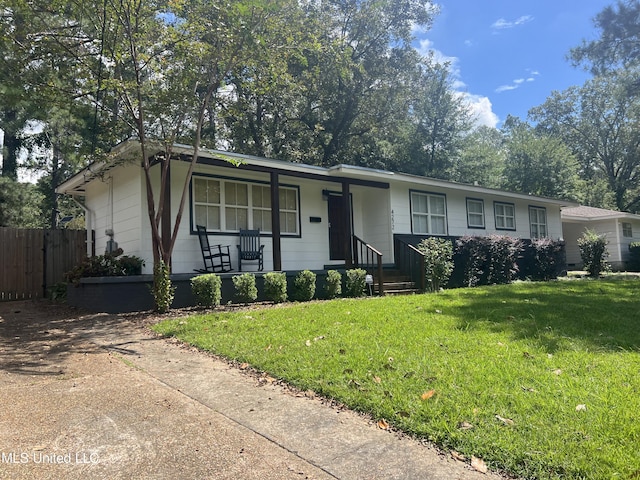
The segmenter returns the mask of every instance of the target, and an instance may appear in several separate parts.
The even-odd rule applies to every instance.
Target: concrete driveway
[[[292,392],[266,376],[248,375],[216,358],[169,340],[158,338],[144,327],[144,317],[87,314],[45,301],[0,302],[0,479],[44,478],[245,479],[499,479],[498,475],[482,474],[429,446],[378,428],[371,420],[308,395]]]

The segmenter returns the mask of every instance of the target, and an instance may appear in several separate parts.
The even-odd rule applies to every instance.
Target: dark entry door
[[[345,260],[345,236],[348,234],[345,232],[344,211],[343,200],[342,195],[330,195],[328,199],[329,238],[330,260]]]

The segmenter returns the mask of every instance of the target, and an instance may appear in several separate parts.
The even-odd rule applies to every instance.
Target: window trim
[[[412,234],[419,235],[442,236],[447,236],[449,231],[448,224],[448,216],[447,199],[446,194],[442,193],[409,189],[410,218],[411,220],[411,230]],[[414,217],[414,212],[413,195],[416,194],[423,195],[429,197],[441,197],[444,201],[444,221],[445,231],[444,233],[420,232],[415,232]],[[429,220],[431,219],[431,213],[426,214]],[[427,224],[428,229],[430,226],[430,220]]]
[[[189,203],[190,235],[197,235],[195,224],[194,197],[194,179],[199,178],[218,180],[222,183],[227,181],[237,183],[243,183],[247,185],[249,198],[248,205],[249,215],[248,219],[253,220],[252,185],[271,186],[270,182],[266,181],[211,174],[208,173],[194,172],[189,185]],[[302,234],[301,189],[299,185],[279,183],[278,187],[288,189],[295,190],[296,194],[297,220],[297,225],[298,229],[297,233],[280,232],[280,237],[295,238],[301,238]],[[220,230],[207,230],[207,234],[212,235],[238,236],[239,230],[226,230],[222,228]],[[223,220],[222,211],[226,207],[223,195],[224,188],[221,188],[221,201],[220,205],[221,213],[220,221],[223,226]],[[259,235],[270,237],[273,233],[272,231],[266,232],[261,230]],[[250,224],[248,228],[253,228]]]
[[[484,199],[468,197],[466,197],[466,204],[467,228],[480,229],[486,229],[486,215],[484,205]],[[470,201],[478,203],[482,206],[482,226],[478,225],[471,225],[469,217],[470,212],[469,209],[469,203]],[[480,215],[476,212],[472,212],[476,215]]]
[[[621,222],[622,228],[622,234],[623,238],[633,238],[633,226],[631,222]],[[625,225],[628,225],[629,229],[628,231],[629,235],[625,234]]]
[[[548,218],[547,211],[546,207],[542,207],[534,205],[529,205],[528,208],[529,218],[530,234],[530,238],[533,239],[545,238],[549,238]],[[544,216],[545,224],[544,222],[545,235],[541,236],[533,236],[533,223],[531,220],[531,211],[533,210],[540,211],[544,212]],[[537,222],[538,230],[541,224]]]
[[[516,222],[516,210],[515,203],[508,202],[494,201],[494,215],[495,229],[505,231],[516,231],[517,227]],[[510,206],[513,210],[513,227],[498,227],[498,216],[497,207],[498,205],[505,206]],[[504,214],[503,217],[508,218]]]

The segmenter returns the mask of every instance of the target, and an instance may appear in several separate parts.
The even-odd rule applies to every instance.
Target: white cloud
[[[503,85],[496,88],[495,92],[497,93],[501,93],[503,92],[517,89],[519,87],[516,85]]]
[[[496,114],[492,111],[492,105],[490,99],[485,96],[477,95],[464,92],[457,92],[467,104],[468,104],[472,114],[475,118],[475,122],[476,126],[484,125],[495,129],[500,120]]]
[[[514,80],[514,84],[519,85],[525,82],[525,79],[521,78]]]
[[[458,58],[446,55],[433,47],[433,42],[427,39],[419,41],[418,51],[421,55],[428,56],[432,55],[434,60],[441,64],[448,64],[452,79],[452,87],[457,95],[462,98],[464,102],[468,104],[472,114],[475,118],[475,122],[477,126],[484,125],[495,128],[500,121],[498,117],[492,110],[492,105],[489,97],[473,94],[463,91],[467,86],[461,78],[461,72]]]
[[[490,27],[495,30],[499,30],[508,29],[523,25],[530,22],[534,20],[534,17],[530,15],[525,15],[520,17],[513,21],[509,21],[503,18],[496,20]]]
[[[527,72],[531,75],[525,78],[520,78],[514,79],[512,83],[499,86],[495,90],[496,93],[502,93],[502,92],[514,90],[526,83],[530,83],[535,81],[535,76],[539,75],[539,71],[533,71],[527,68]]]

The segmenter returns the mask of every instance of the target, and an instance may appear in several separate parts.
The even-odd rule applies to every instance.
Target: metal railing
[[[421,252],[413,245],[397,236],[394,240],[395,246],[396,265],[399,271],[405,275],[409,276],[416,286],[423,292],[426,290],[426,275],[424,263],[424,259],[425,255]]]
[[[377,280],[378,288],[378,295],[384,295],[384,283],[382,263],[382,255],[379,251],[353,234],[353,259],[355,267],[364,269],[373,276],[374,284]]]

